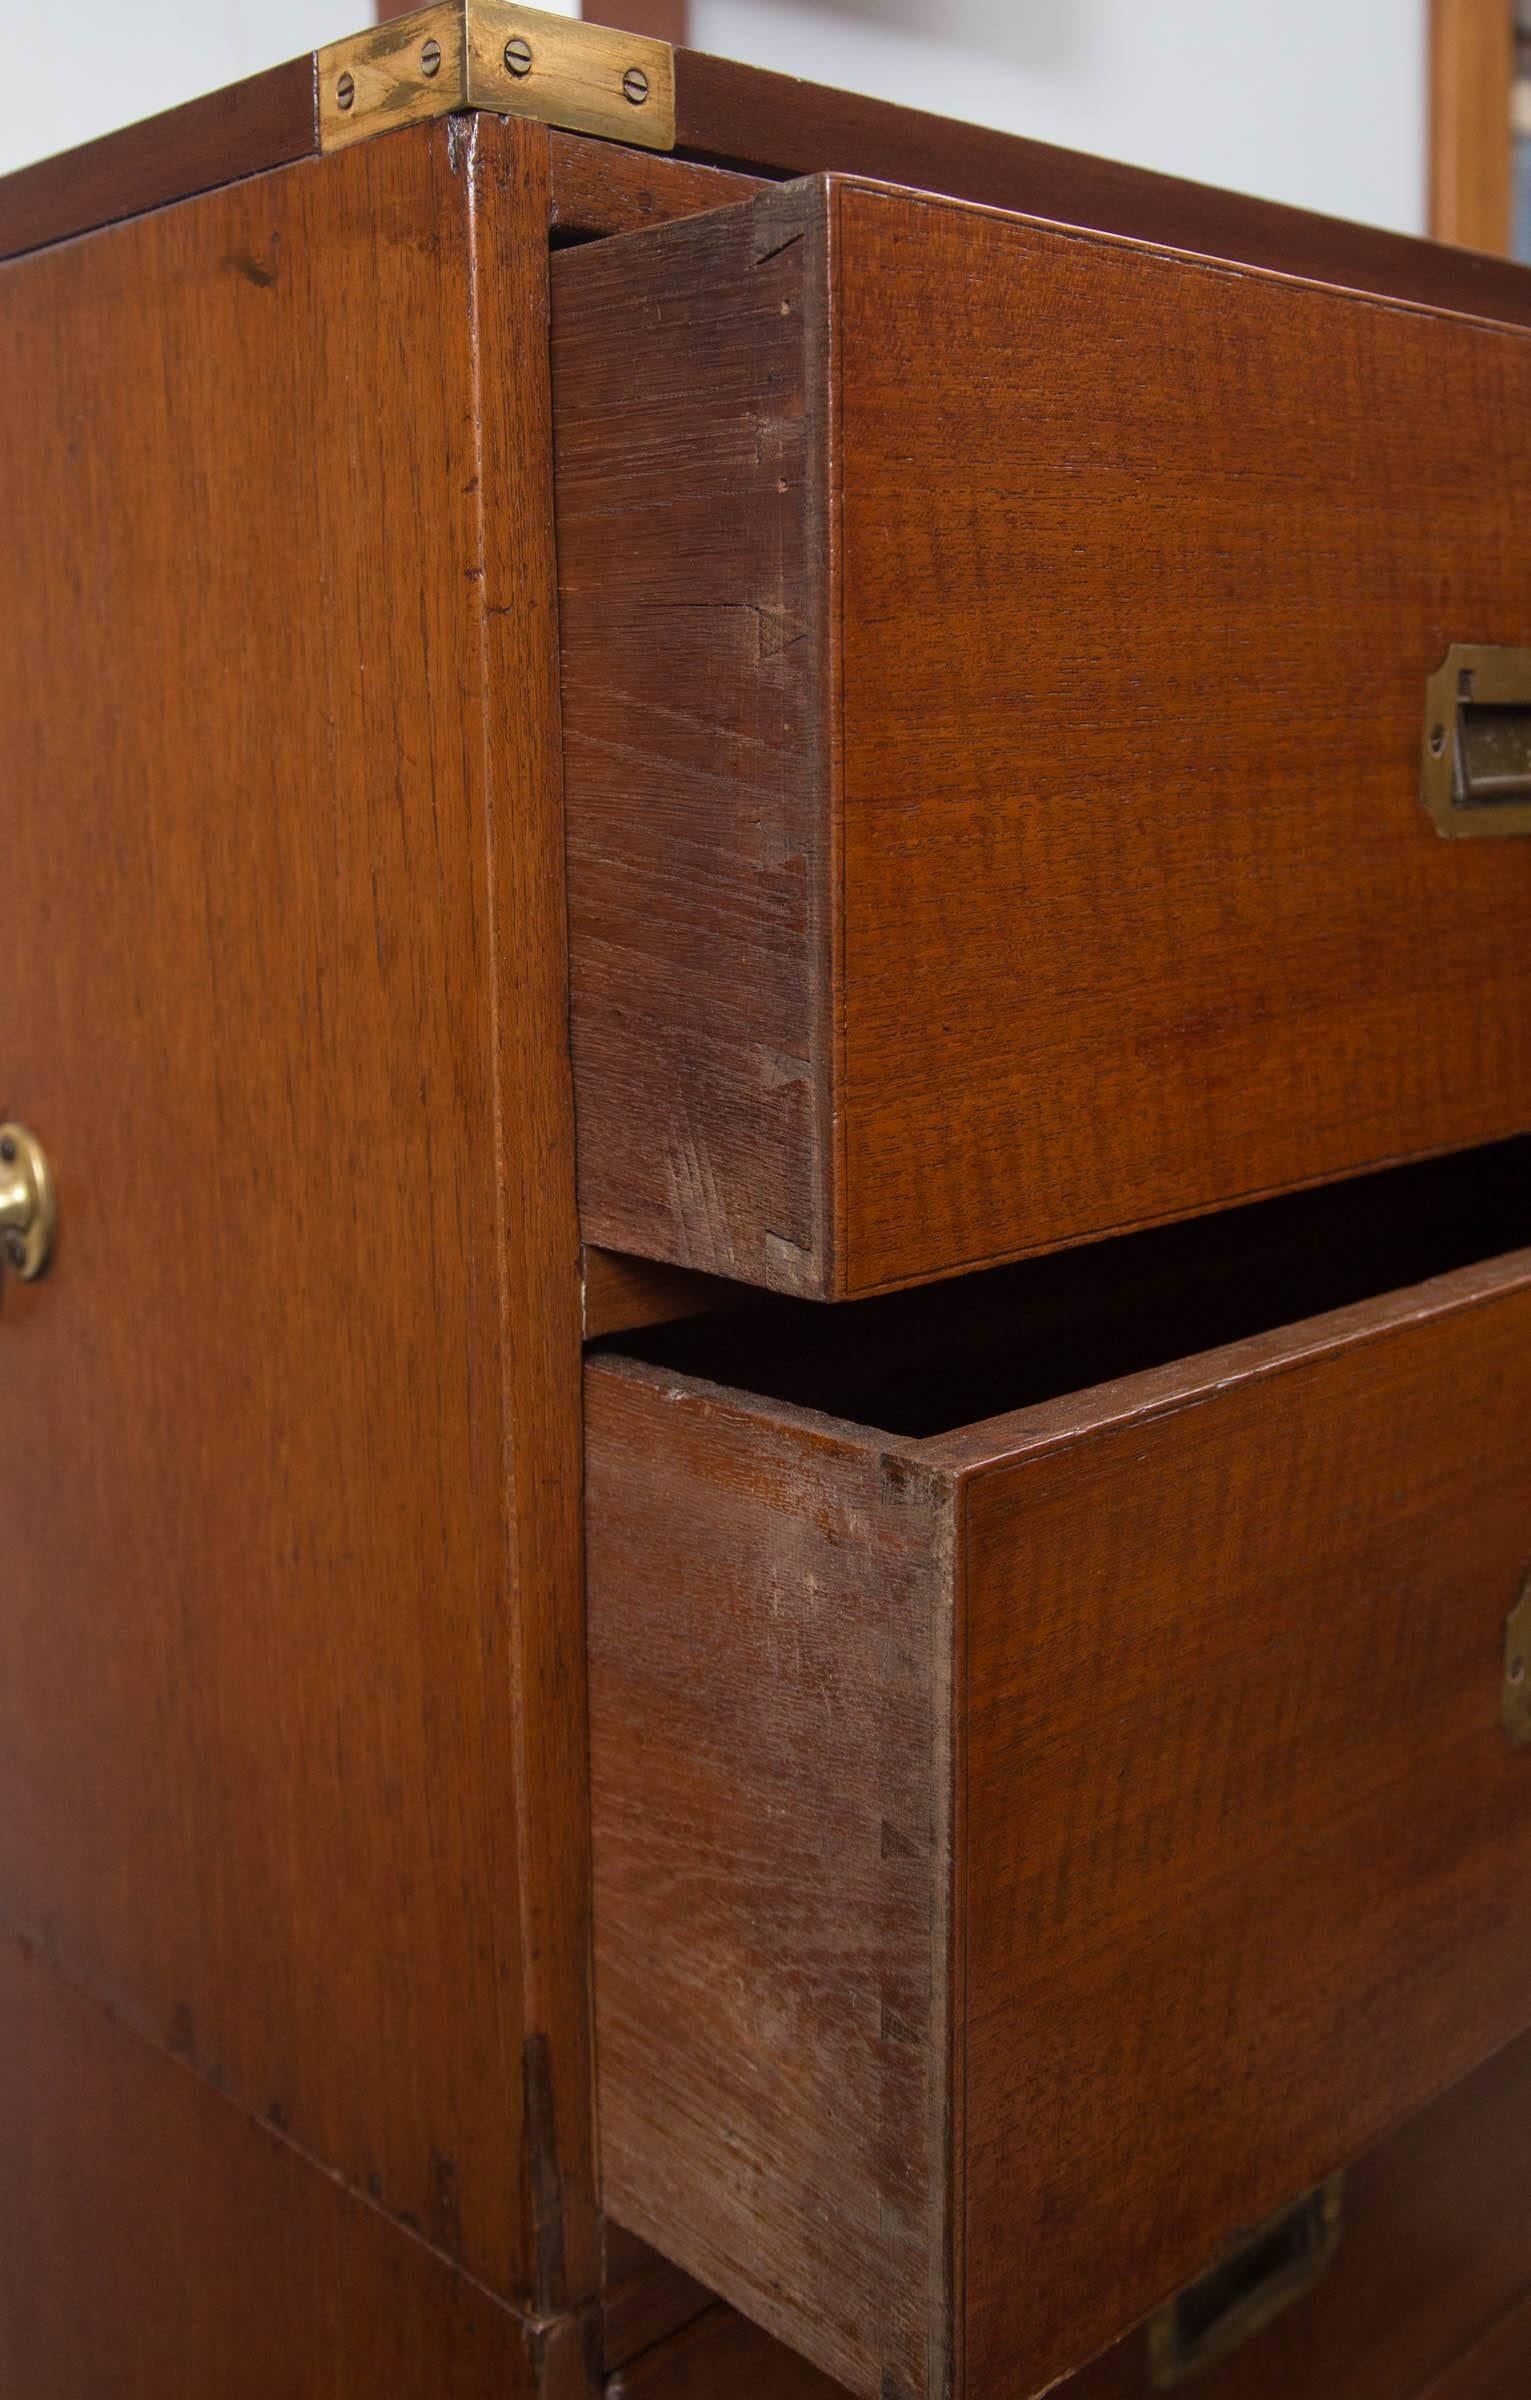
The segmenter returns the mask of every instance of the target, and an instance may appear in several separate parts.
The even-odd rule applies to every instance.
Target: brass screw
[[[434,38],[429,38],[423,46],[421,54],[421,68],[426,78],[432,78],[438,73],[441,65],[441,51],[439,42]]]
[[[13,1266],[20,1269],[26,1265],[26,1250],[23,1238],[15,1233],[7,1237],[7,1251]]]
[[[530,73],[533,62],[531,48],[525,38],[518,35],[508,39],[504,47],[503,57],[506,69],[514,78],[523,78]]]
[[[8,1164],[14,1163],[17,1155],[16,1143],[12,1137],[7,1136],[0,1140],[0,1162]]]
[[[1511,1660],[1509,1668],[1509,1680],[1514,1685],[1518,1685],[1524,1680],[1525,1672],[1525,1661],[1523,1656],[1516,1656]]]
[[[1437,725],[1432,728],[1430,736],[1430,748],[1433,756],[1439,757],[1443,753],[1445,745],[1445,728],[1441,725]]]
[[[337,104],[342,111],[347,111],[352,107],[355,97],[355,84],[353,75],[347,70],[340,76],[336,89]]]
[[[649,85],[647,76],[641,68],[631,66],[624,74],[622,85],[623,95],[633,106],[642,106],[649,96]]]

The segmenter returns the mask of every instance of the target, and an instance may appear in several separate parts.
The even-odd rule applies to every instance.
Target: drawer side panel
[[[574,1063],[581,1214],[588,1241],[794,1292],[828,1291],[835,1249],[828,1161],[831,849],[823,727],[826,680],[823,389],[807,365],[825,313],[824,205],[817,186],[799,186],[760,202],[555,257],[553,335]]]
[[[600,2155],[607,2211],[868,2400],[932,2400],[946,2388],[949,2305],[946,2229],[949,1562],[949,1495],[921,1471],[808,1420],[772,1421],[731,1396],[612,1361],[588,1370],[588,1504]]]

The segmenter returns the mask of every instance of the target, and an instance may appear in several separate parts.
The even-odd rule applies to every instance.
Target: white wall
[[[0,0],[0,172],[175,105],[364,28],[375,16],[374,0]],[[559,14],[579,14],[578,0],[534,0]]]
[[[1273,198],[1410,231],[1424,230],[1426,97],[1426,0],[691,0],[696,47],[945,114]]]
[[[1252,192],[1413,231],[1423,224],[1425,112],[1425,0],[691,0],[694,45],[794,74]],[[68,0],[5,0],[0,15],[7,69],[0,81],[0,171],[248,74],[365,24],[372,0]],[[572,14],[577,0],[547,0]]]

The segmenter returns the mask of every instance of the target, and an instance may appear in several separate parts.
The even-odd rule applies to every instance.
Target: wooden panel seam
[[[353,2181],[296,2139],[279,2112],[256,2110],[194,2057],[159,2041],[79,1978],[40,1930],[26,1927],[0,1903],[0,1937],[14,1944],[25,1959],[37,1958],[96,2014],[139,2048],[189,2078],[247,2124],[260,2131],[316,2175],[334,2185],[398,2237],[426,2255],[500,2313],[516,2322],[531,2336],[545,2338],[588,2313],[588,2306],[550,2316],[536,2315],[519,2308],[429,2237],[419,2225],[389,2210],[361,2184]]]

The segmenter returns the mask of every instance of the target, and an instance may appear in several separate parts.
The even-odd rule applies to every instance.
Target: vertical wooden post
[[[1432,0],[1430,77],[1430,231],[1437,238],[1495,254],[1509,251],[1511,222],[1511,154],[1510,99],[1514,60],[1514,24],[1511,0]]]

